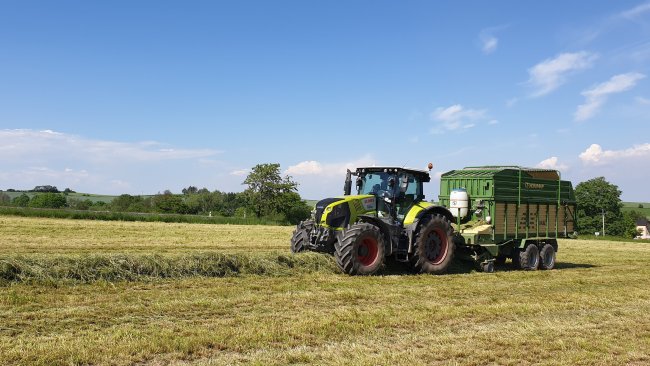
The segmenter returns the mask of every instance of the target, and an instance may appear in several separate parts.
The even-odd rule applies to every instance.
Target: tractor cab
[[[373,195],[377,197],[377,212],[379,217],[392,217],[402,222],[406,214],[413,205],[424,200],[423,187],[423,183],[430,182],[430,177],[428,171],[391,167],[366,167],[359,168],[353,173],[348,170],[348,180],[353,175],[357,176],[356,183],[357,195]],[[344,193],[347,195],[351,195],[350,189],[346,189]],[[351,186],[346,181],[346,188]]]

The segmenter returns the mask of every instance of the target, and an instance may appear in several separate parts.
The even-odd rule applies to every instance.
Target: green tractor
[[[323,199],[316,204],[311,218],[298,224],[291,239],[291,251],[295,253],[308,250],[333,254],[340,269],[349,275],[369,275],[379,271],[387,257],[392,257],[397,261],[408,263],[417,273],[444,274],[451,263],[454,253],[453,226],[454,218],[448,209],[426,202],[422,184],[430,181],[429,171],[390,167],[365,167],[347,172],[343,196]],[[352,176],[356,176],[356,195],[352,195]]]

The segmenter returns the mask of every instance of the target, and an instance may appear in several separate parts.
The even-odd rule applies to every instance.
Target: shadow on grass
[[[400,262],[396,261],[392,258],[387,258],[385,267],[380,274],[385,275],[416,275],[408,263]],[[471,261],[455,259],[451,264],[446,274],[467,274],[475,272],[481,272],[478,265]],[[596,265],[584,263],[556,262],[554,270],[564,270],[571,269],[592,268],[597,267]],[[495,266],[495,272],[501,272],[522,271],[519,269],[515,268],[511,261],[504,264]]]

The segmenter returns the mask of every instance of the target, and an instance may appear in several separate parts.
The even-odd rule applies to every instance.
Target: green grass
[[[624,212],[635,211],[643,213],[649,220],[650,218],[650,203],[644,202],[623,202],[622,212],[623,211]],[[644,208],[638,208],[638,204],[642,204]]]
[[[494,275],[476,272],[458,263],[452,275],[410,275],[395,269],[374,277],[350,277],[336,272],[331,256],[311,254],[292,256],[288,253],[289,227],[81,221],[0,216],[0,259],[21,261],[21,265],[32,266],[32,280],[9,279],[0,288],[0,365],[189,365],[285,365],[289,364],[372,365],[644,365],[650,363],[650,243],[579,240],[561,240],[557,270],[524,272],[501,266]],[[123,268],[100,263],[109,260],[165,266],[176,274],[161,277],[151,272],[128,278],[33,277],[49,268]],[[252,266],[233,276],[205,271],[180,271],[193,258],[200,265],[219,267],[214,262],[236,258]]]
[[[109,203],[117,196],[107,195],[101,195],[85,193],[80,193],[76,192],[74,193],[70,193],[66,196],[69,198],[73,198],[83,200],[89,199],[93,202],[102,202]],[[30,192],[8,192],[4,191],[12,200],[17,197],[25,193],[31,198],[38,193]],[[151,197],[149,196],[142,196],[145,197]]]

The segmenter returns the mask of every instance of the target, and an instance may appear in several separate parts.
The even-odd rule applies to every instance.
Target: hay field
[[[10,217],[0,217],[0,264],[6,269],[21,263],[31,264],[32,277],[7,280],[0,286],[0,365],[220,365],[229,364],[284,365],[288,364],[375,365],[641,365],[650,364],[650,244],[575,240],[560,241],[557,270],[526,272],[497,268],[496,274],[483,274],[458,264],[452,274],[442,276],[410,275],[395,270],[378,277],[349,277],[337,273],[330,257],[312,254],[293,256],[288,254],[289,227],[103,222]],[[95,263],[88,258],[143,260],[182,263],[185,258],[232,258],[247,262],[249,266],[223,277],[217,272],[178,272],[168,277],[155,277],[155,273],[123,280],[91,280],[51,276],[39,278],[37,270],[58,272],[62,264],[82,266]],[[266,263],[255,268],[256,260]]]

